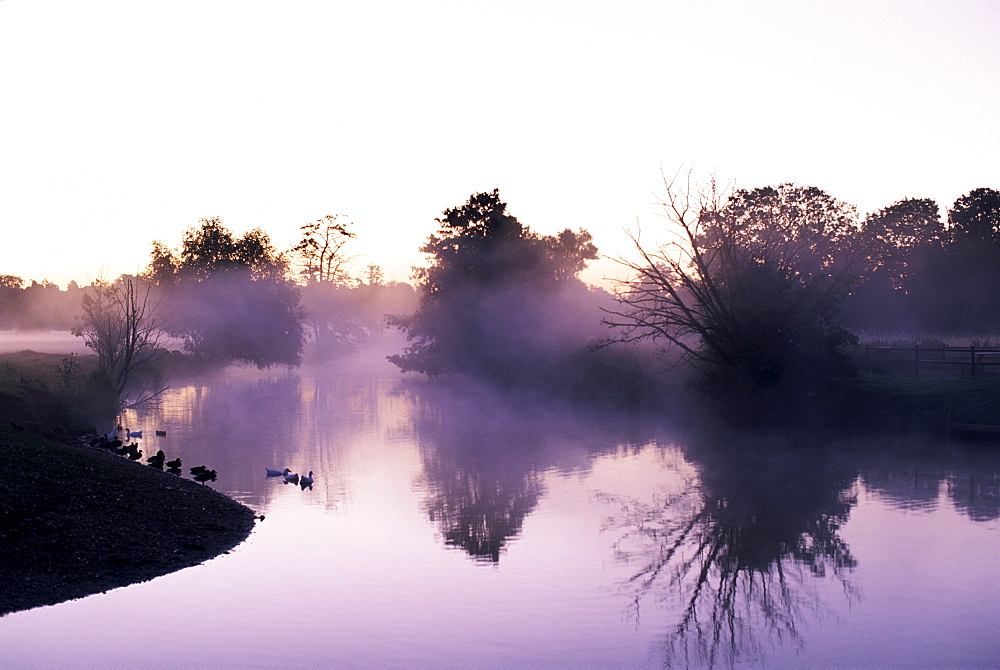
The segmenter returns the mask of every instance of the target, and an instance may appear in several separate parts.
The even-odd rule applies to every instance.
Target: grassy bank
[[[945,431],[950,417],[953,422],[983,424],[1000,426],[1000,380],[992,379],[933,376],[908,376],[865,374],[857,378],[850,391],[852,399],[849,405],[854,416],[844,416],[845,422],[867,427],[876,427],[894,430],[920,430]]]
[[[100,394],[90,381],[97,366],[97,356],[85,356],[41,353],[29,351],[0,355],[0,427],[10,428],[12,423],[38,433],[57,438],[62,434],[86,432],[91,429],[95,417],[110,410],[101,406]]]

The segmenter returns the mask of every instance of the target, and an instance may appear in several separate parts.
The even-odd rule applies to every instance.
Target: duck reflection
[[[615,549],[618,558],[637,566],[625,585],[631,601],[631,614],[638,618],[640,606],[649,598],[670,601],[678,618],[664,644],[667,665],[731,665],[761,662],[766,644],[801,643],[797,630],[802,616],[820,614],[814,577],[838,578],[850,598],[854,592],[847,576],[858,563],[839,534],[856,499],[856,472],[835,465],[805,444],[794,450],[756,443],[745,448],[717,449],[687,455],[697,470],[685,486],[651,502],[617,499],[622,511],[610,520],[621,533]]]

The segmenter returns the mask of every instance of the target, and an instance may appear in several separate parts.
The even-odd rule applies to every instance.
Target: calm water
[[[514,406],[468,394],[451,395],[392,379],[318,378],[305,374],[236,372],[173,388],[159,409],[128,415],[129,429],[144,429],[143,449],[218,469],[217,488],[267,516],[246,542],[227,555],[153,581],[0,619],[0,664],[7,667],[596,667],[720,666],[813,667],[980,667],[1000,665],[1000,510],[997,448],[939,449],[941,456],[901,459],[884,454],[914,451],[910,441],[882,438],[869,445],[754,439],[697,438],[631,421]],[[311,490],[265,478],[265,467],[315,473]]]

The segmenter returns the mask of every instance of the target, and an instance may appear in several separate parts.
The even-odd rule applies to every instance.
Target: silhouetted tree
[[[751,190],[737,190],[723,203],[713,184],[702,194],[680,184],[677,176],[665,181],[666,196],[662,204],[670,221],[672,240],[654,250],[647,250],[635,238],[639,261],[621,260],[637,277],[621,286],[618,307],[610,312],[607,323],[620,329],[620,339],[628,341],[652,339],[677,349],[702,373],[703,387],[715,395],[751,404],[748,410],[759,417],[765,391],[802,400],[852,372],[842,348],[856,339],[837,324],[837,311],[864,260],[853,209],[816,188],[788,184]]]
[[[904,199],[867,216],[863,224],[862,235],[868,250],[867,268],[862,279],[846,300],[844,310],[845,320],[855,326],[891,331],[906,331],[919,327],[927,307],[925,298],[919,289],[930,267],[938,261],[944,249],[946,234],[936,202],[929,199]]]
[[[932,199],[905,199],[866,217],[863,228],[867,243],[871,245],[871,273],[883,277],[890,282],[893,288],[907,290],[914,273],[920,271],[920,263],[929,255],[941,251],[945,240],[945,231],[940,219],[939,208]]]
[[[252,363],[261,368],[277,364],[297,365],[301,360],[303,342],[302,313],[298,288],[286,276],[287,266],[283,257],[275,251],[267,234],[257,228],[237,238],[215,216],[186,231],[179,251],[175,252],[155,241],[145,276],[161,288],[170,307],[167,328],[171,334],[183,338],[186,350],[199,358],[219,363],[234,361]]]
[[[415,272],[422,300],[414,316],[393,321],[406,331],[410,344],[402,354],[388,357],[399,369],[433,375],[464,373],[506,384],[525,383],[530,377],[542,378],[552,366],[554,353],[581,346],[587,335],[564,315],[577,297],[587,290],[575,277],[589,259],[596,258],[596,249],[588,232],[566,230],[554,237],[538,236],[508,212],[497,191],[473,194],[465,204],[444,211],[437,233],[431,235],[421,251],[429,256],[430,265]]]
[[[976,333],[989,332],[1000,327],[1000,192],[987,188],[977,188],[956,200],[948,214],[948,231],[949,241],[943,253],[930,263],[920,279],[919,294],[928,304],[929,314],[924,326],[939,332],[959,332]]]
[[[7,328],[14,328],[17,324],[18,316],[21,310],[23,279],[12,275],[0,275],[0,326]]]
[[[949,233],[953,244],[960,247],[1000,247],[1000,191],[988,188],[978,188],[957,199],[948,213]]]
[[[135,395],[130,405],[138,405],[153,399],[165,389],[156,383],[158,370],[154,367],[164,352],[159,343],[163,333],[150,285],[142,285],[136,278],[124,276],[114,283],[98,280],[82,296],[83,321],[74,331],[98,356],[99,389],[107,393],[109,401],[124,402],[127,392],[133,391]],[[133,388],[140,379],[148,382],[139,388]]]
[[[302,237],[290,253],[303,286],[302,297],[306,323],[315,342],[317,355],[324,359],[353,352],[376,339],[385,326],[381,318],[373,320],[359,312],[359,300],[347,267],[353,258],[345,253],[346,245],[357,236],[350,230],[351,223],[340,219],[340,215],[329,215],[301,227]]]
[[[328,215],[301,227],[303,234],[301,239],[291,252],[297,264],[299,273],[306,284],[325,283],[344,284],[349,279],[346,266],[352,259],[343,252],[348,242],[357,236],[349,229],[351,222],[339,221],[340,215]]]

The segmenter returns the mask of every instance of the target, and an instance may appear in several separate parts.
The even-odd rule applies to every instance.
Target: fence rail
[[[864,368],[867,372],[884,373],[908,373],[916,375],[929,373],[938,374],[954,374],[976,376],[1000,376],[1000,348],[990,347],[919,347],[888,347],[864,346]]]

